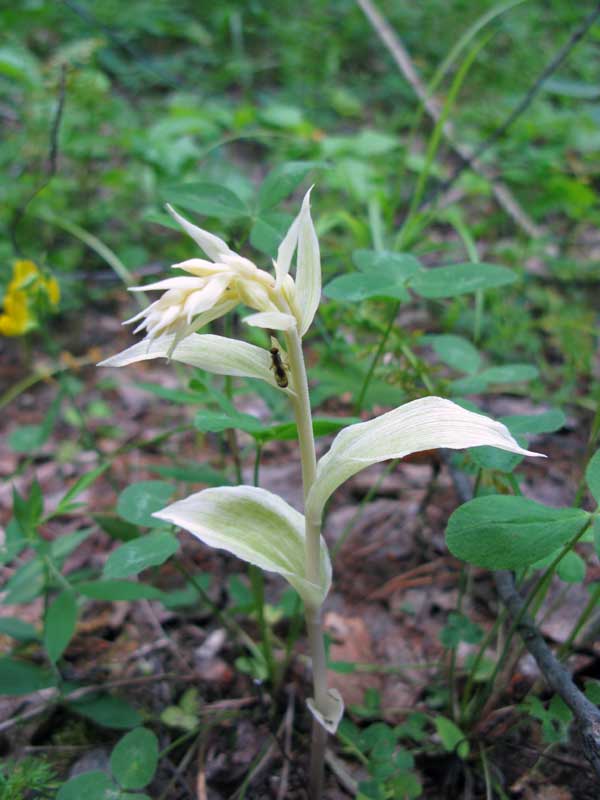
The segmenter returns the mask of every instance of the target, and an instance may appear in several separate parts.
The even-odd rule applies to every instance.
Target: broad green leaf
[[[293,129],[302,125],[304,121],[304,117],[302,109],[298,107],[281,103],[271,102],[266,107],[259,110],[259,118],[265,124],[276,128],[289,129]]]
[[[587,466],[585,474],[587,484],[589,489],[597,503],[600,503],[600,449],[594,453]]]
[[[13,574],[4,587],[5,594],[2,600],[3,604],[10,605],[28,602],[41,593],[45,584],[45,564],[41,557],[35,557],[21,567]],[[49,549],[49,557],[54,563],[57,569],[61,568],[63,560],[93,532],[93,527],[60,536],[51,543]],[[47,548],[47,543],[43,546]]]
[[[449,390],[452,396],[457,397],[462,397],[466,395],[478,394],[486,390],[487,386],[487,382],[479,377],[478,374],[455,380],[450,383]]]
[[[124,580],[96,580],[78,583],[74,587],[75,590],[84,596],[99,600],[103,600],[115,602],[120,601],[132,601],[142,599],[154,599],[159,600],[163,598],[163,592],[157,588],[151,585],[142,583]]]
[[[484,381],[488,384],[511,383],[527,381],[535,379],[539,374],[539,370],[535,366],[527,364],[509,364],[490,368],[479,373],[476,377]]]
[[[247,486],[207,488],[156,513],[159,518],[184,528],[209,546],[223,549],[252,564],[284,576],[310,606],[320,605],[327,594],[331,580],[331,566],[325,542],[321,539],[321,584],[317,587],[305,578],[305,526],[303,516],[279,497],[263,489]]]
[[[470,644],[477,644],[483,637],[483,632],[481,628],[465,615],[457,612],[451,612],[448,616],[446,624],[439,634],[439,638],[444,647],[451,648],[456,648],[462,642],[466,642]]]
[[[170,533],[166,531],[156,531],[121,545],[108,556],[103,573],[105,579],[117,579],[124,578],[137,574],[150,567],[160,565],[178,550],[179,544],[176,538]]]
[[[11,605],[29,602],[41,593],[45,584],[45,578],[44,563],[41,558],[34,558],[16,570],[3,587],[5,593],[2,602],[7,605]]]
[[[190,462],[181,464],[175,466],[165,465],[148,465],[148,470],[152,472],[156,473],[165,478],[170,478],[179,481],[198,483],[202,483],[212,486],[218,486],[232,482],[225,473],[208,465]]]
[[[157,397],[164,399],[177,404],[189,406],[203,402],[204,398],[204,394],[164,386],[143,381],[136,382],[136,387],[152,394]]]
[[[111,538],[123,541],[128,541],[140,537],[140,530],[138,526],[128,522],[117,516],[106,514],[92,514],[92,517],[102,530],[104,530]]]
[[[408,253],[399,253],[391,251],[357,250],[352,253],[352,259],[357,268],[363,273],[367,273],[372,277],[380,273],[384,274],[390,278],[394,278],[397,283],[403,282],[417,273],[421,267],[419,260],[414,256]]]
[[[538,414],[516,415],[501,417],[500,421],[504,423],[514,436],[525,433],[534,434],[551,433],[560,430],[564,425],[566,421],[564,413],[559,408],[554,408]]]
[[[600,89],[596,83],[587,83],[583,81],[572,80],[560,78],[550,78],[544,82],[542,87],[544,91],[566,97],[587,100],[592,100],[600,98]]]
[[[115,786],[111,778],[105,773],[101,771],[91,771],[76,776],[63,784],[56,796],[56,800],[96,800],[119,800],[120,793]]]
[[[535,434],[550,432],[560,429],[564,425],[565,417],[562,411],[558,409],[552,409],[544,413],[529,415],[518,415],[502,417],[498,420],[506,425],[509,430],[520,444],[525,445],[522,435],[524,432]],[[508,473],[512,472],[522,460],[522,456],[500,451],[495,448],[479,447],[471,450],[472,457],[477,464],[485,469],[493,469]]]
[[[520,569],[531,565],[552,553],[571,539],[585,524],[589,516],[587,512],[577,509],[554,509],[523,497],[493,495],[474,499],[458,508],[450,517],[446,532],[446,542],[449,549],[456,557],[473,564],[491,569]]]
[[[237,219],[248,215],[248,209],[240,198],[231,190],[220,184],[200,182],[193,182],[164,187],[162,191],[163,197],[171,203],[202,215],[224,220]]]
[[[400,281],[395,283],[385,274],[370,274],[358,272],[337,277],[323,287],[323,294],[330,299],[343,302],[360,302],[367,299],[376,298],[388,298],[404,301],[409,300],[409,294]]]
[[[156,519],[152,516],[153,512],[161,508],[170,498],[175,490],[171,484],[161,481],[142,481],[128,485],[120,494],[117,503],[117,513],[128,522],[147,527],[157,527]]]
[[[586,572],[586,564],[583,558],[574,551],[570,551],[562,558],[557,567],[557,573],[561,580],[568,583],[581,583],[584,581]]]
[[[14,516],[9,521],[5,528],[4,540],[0,545],[0,564],[7,564],[19,555],[28,545],[28,541],[24,535],[19,524]]]
[[[518,277],[513,271],[505,267],[483,263],[465,263],[423,270],[415,274],[410,283],[410,288],[423,297],[430,299],[437,299],[453,297],[482,290],[501,287],[517,281]]]
[[[324,156],[333,158],[348,154],[358,156],[363,162],[371,156],[382,156],[400,147],[401,143],[397,136],[371,129],[363,129],[358,133],[336,136],[327,136],[321,143],[321,148]]]
[[[40,635],[36,629],[30,624],[17,618],[11,617],[0,617],[0,634],[6,635],[23,642],[30,641],[35,641],[40,639]]]
[[[50,550],[51,558],[59,563],[78,547],[81,543],[87,539],[95,528],[91,527],[60,536],[51,543]]]
[[[51,434],[58,416],[63,395],[61,390],[53,400],[41,424],[21,426],[12,431],[8,438],[8,442],[12,449],[18,452],[31,452],[40,448],[44,445],[49,438]]]
[[[264,443],[270,441],[278,441],[295,440],[298,438],[297,423],[282,423],[272,425],[249,431],[255,440]],[[318,417],[312,419],[313,427],[313,433],[315,437],[325,436],[336,432],[350,424],[359,420],[355,418],[336,418]]]
[[[478,371],[481,361],[481,356],[479,352],[471,342],[460,336],[449,334],[442,335],[430,335],[423,337],[422,342],[430,345],[438,356],[445,364],[458,371],[472,375]]]
[[[21,660],[5,657],[0,659],[0,695],[17,696],[28,694],[55,686],[57,678],[50,671]]]
[[[99,695],[92,697],[86,697],[79,700],[66,702],[67,707],[74,712],[91,720],[97,724],[107,728],[116,729],[129,729],[139,726],[142,720],[139,712],[121,697],[109,695]]]
[[[17,81],[32,87],[37,86],[41,86],[42,80],[42,74],[38,60],[29,50],[16,44],[17,40],[15,37],[15,44],[10,44],[0,47],[0,76],[3,76],[11,81]]]
[[[434,721],[437,732],[441,740],[442,745],[447,752],[456,753],[460,758],[464,759],[468,757],[470,749],[467,738],[457,725],[449,719],[442,716],[437,716]]]
[[[133,730],[123,736],[113,749],[110,760],[110,764],[113,775],[124,789],[140,789],[145,787],[153,778],[158,762],[158,741],[156,735],[150,730],[141,727]]]
[[[493,447],[478,447],[470,449],[470,454],[476,464],[484,469],[496,470],[506,473],[510,473],[520,464],[523,459],[521,455],[500,450]]]
[[[77,620],[77,605],[74,592],[67,590],[61,593],[49,607],[45,616],[43,640],[46,651],[51,661],[55,664],[60,658],[70,641],[75,631]]]
[[[441,447],[453,449],[460,449],[483,445],[490,445],[505,450],[526,455],[539,455],[525,450],[518,445],[504,425],[489,418],[466,410],[451,401],[435,397],[426,397],[411,402],[369,421],[347,427],[336,436],[328,453],[319,460],[316,480],[308,496],[306,511],[308,518],[315,522],[320,521],[326,500],[338,486],[350,477],[368,466],[388,459],[401,458],[415,452]]]
[[[258,207],[263,211],[271,208],[290,195],[302,182],[310,170],[319,165],[318,162],[291,161],[280,164],[271,171],[261,185],[258,194]]]
[[[8,437],[8,443],[11,449],[20,453],[28,453],[39,449],[48,439],[50,432],[45,429],[43,425],[36,424],[32,425],[27,425],[19,426],[12,430]]]
[[[269,350],[245,342],[211,334],[192,334],[181,341],[170,355],[170,359],[202,369],[215,374],[257,378],[276,386],[275,378],[270,368],[271,362]],[[108,366],[121,367],[135,362],[168,356],[175,336],[171,333],[149,341],[144,339],[126,350],[101,362],[98,366]]]
[[[194,419],[194,426],[199,430],[203,432],[210,432],[214,433],[235,428],[246,432],[252,435],[257,431],[261,431],[264,427],[262,422],[251,415],[240,412],[210,411],[212,410],[202,410],[198,411]]]

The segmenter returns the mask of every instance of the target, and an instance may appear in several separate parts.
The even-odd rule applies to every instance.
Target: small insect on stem
[[[271,345],[270,349],[271,361],[270,369],[274,370],[275,381],[280,388],[288,388],[288,376],[282,359],[278,341],[272,334],[271,336]]]

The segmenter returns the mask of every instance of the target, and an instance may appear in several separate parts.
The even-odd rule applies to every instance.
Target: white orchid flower
[[[170,278],[149,285],[132,287],[130,291],[164,291],[159,299],[123,324],[139,322],[135,332],[146,331],[149,342],[160,336],[173,334],[172,349],[185,337],[242,303],[257,311],[244,320],[250,325],[284,331],[297,329],[301,337],[311,324],[320,299],[321,277],[319,246],[310,213],[310,189],[305,195],[300,212],[290,227],[278,251],[274,276],[232,250],[218,237],[192,224],[168,205],[167,210],[210,259],[193,258],[172,266],[189,274]],[[297,268],[295,281],[289,274],[293,254],[297,249]]]

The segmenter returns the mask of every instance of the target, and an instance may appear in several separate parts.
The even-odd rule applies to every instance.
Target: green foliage
[[[158,759],[158,741],[154,733],[146,728],[138,727],[124,735],[113,748],[110,759],[110,767],[112,775],[98,771],[86,772],[65,782],[57,794],[57,800],[79,800],[83,796],[91,800],[124,800],[129,799],[148,800],[147,795],[131,794],[127,790],[143,789],[151,782],[156,770]]]
[[[178,540],[170,532],[162,530],[152,532],[121,545],[109,555],[104,568],[103,575],[108,580],[125,578],[137,574],[150,567],[159,566],[178,550],[179,546]]]
[[[446,533],[447,546],[453,554],[471,563],[491,569],[520,569],[531,565],[543,558],[550,555],[584,529],[589,519],[587,512],[579,509],[554,509],[522,497],[496,496],[492,495],[475,499],[459,507],[450,517]]]
[[[123,789],[142,789],[151,781],[156,769],[158,760],[158,740],[152,731],[141,727],[133,730],[124,736],[113,749],[110,760],[111,771]]]
[[[61,593],[48,608],[44,622],[44,645],[51,662],[55,664],[59,659],[66,648],[74,633],[77,620],[77,603],[74,594],[70,589]]]
[[[129,523],[150,527],[160,527],[163,523],[151,515],[166,505],[173,493],[173,488],[171,484],[160,481],[143,481],[128,485],[121,493],[117,502],[117,511],[120,516]]]
[[[56,779],[53,767],[45,760],[38,758],[26,757],[17,763],[11,760],[0,762],[0,800],[23,800],[27,797],[45,796],[53,789]]]
[[[369,772],[370,778],[359,783],[357,796],[366,800],[384,800],[389,797],[417,798],[421,796],[422,786],[414,770],[414,759],[410,752],[400,744],[401,732],[399,728],[394,728],[382,722],[374,722],[362,730],[347,720],[343,720],[339,729],[338,736],[348,754],[357,754]]]
[[[501,287],[515,282],[518,278],[511,270],[496,265],[480,263],[469,263],[440,267],[434,270],[423,270],[415,274],[409,285],[416,293],[425,298],[430,299],[450,298],[479,291]]]
[[[0,102],[8,110],[0,166],[4,195],[0,211],[0,261],[6,264],[20,252],[51,268],[60,280],[62,320],[52,319],[36,343],[55,361],[60,346],[79,356],[88,342],[78,323],[100,309],[110,315],[115,281],[138,280],[141,267],[161,268],[199,254],[193,244],[176,235],[162,205],[169,201],[267,265],[289,224],[288,199],[315,180],[313,199],[324,254],[325,288],[317,335],[308,342],[315,404],[334,403],[312,419],[315,436],[327,436],[358,420],[349,413],[387,406],[428,393],[454,397],[506,393],[534,398],[541,412],[501,418],[519,440],[556,432],[565,424],[564,403],[570,418],[597,408],[597,312],[593,286],[600,272],[587,232],[598,228],[598,91],[594,69],[595,27],[549,80],[526,112],[484,154],[535,222],[545,227],[548,237],[538,241],[516,233],[512,222],[496,208],[489,181],[466,169],[457,182],[461,201],[440,212],[436,205],[455,166],[430,135],[410,86],[401,81],[360,12],[337,0],[329,7],[311,0],[301,10],[287,0],[274,12],[264,4],[224,3],[199,11],[195,4],[144,0],[87,4],[84,14],[48,0],[3,10],[4,40],[0,49]],[[88,603],[152,600],[187,613],[204,598],[192,583],[167,591],[133,577],[162,564],[179,549],[176,540],[152,514],[173,499],[172,480],[214,486],[238,482],[229,466],[190,463],[161,431],[155,445],[166,458],[146,466],[160,480],[135,482],[120,493],[116,508],[88,509],[87,492],[99,481],[117,482],[111,459],[133,446],[110,418],[113,387],[108,380],[91,399],[69,373],[33,424],[13,424],[6,438],[19,480],[0,558],[9,571],[2,603],[16,606],[44,596],[46,611],[42,630],[18,618],[18,611],[0,619],[0,629],[17,651],[0,659],[0,693],[19,695],[58,685],[64,651],[74,634],[78,610]],[[432,2],[388,5],[385,10],[428,82],[435,78],[441,98],[450,96],[469,49],[481,47],[477,31],[494,34],[478,51],[451,109],[456,139],[477,146],[503,121],[583,16],[578,5],[551,0],[542,19],[534,3],[504,9]],[[447,545],[458,558],[492,569],[545,570],[590,518],[577,508],[551,509],[519,496],[521,456],[478,447],[454,462],[474,476],[482,496],[454,511],[447,528]],[[154,400],[202,408],[182,422],[189,435],[217,437],[224,453],[232,428],[248,433],[251,448],[295,439],[298,432],[273,389],[182,377],[179,387],[137,382]],[[361,797],[419,797],[420,788],[407,751],[437,736],[444,750],[467,758],[466,698],[460,719],[437,715],[435,726],[414,716],[395,729],[381,724],[381,697],[372,691],[353,713],[372,725],[354,735],[371,777],[360,786]],[[153,762],[152,735],[146,730],[121,745],[113,776],[81,776],[60,789],[59,799],[127,797],[147,775],[127,773],[128,763]],[[141,715],[119,697],[100,695],[65,705],[99,725],[125,730],[141,725]],[[53,791],[51,771],[39,760],[2,767],[1,800]],[[99,462],[52,497],[45,498],[33,470],[50,457],[60,471],[83,454],[98,453]],[[100,575],[88,568],[69,573],[64,563],[80,544],[99,529],[118,542]],[[528,698],[522,710],[540,722],[546,742],[564,741],[569,720],[559,702]],[[454,657],[460,642],[481,646],[481,630],[468,616],[451,611],[439,637]],[[256,620],[255,597],[236,575],[228,581],[229,612]],[[565,552],[555,572],[567,584],[585,580],[586,548]],[[259,651],[237,656],[237,668],[263,681],[269,672]],[[184,696],[165,724],[189,731],[197,709]],[[260,418],[238,411],[247,393],[259,394],[271,416]],[[594,454],[584,475],[594,501],[600,502],[600,459]],[[469,657],[463,669],[476,683],[493,672],[485,658]],[[278,623],[296,618],[299,602],[294,592],[274,607]],[[403,229],[416,186],[422,186],[424,205]],[[62,534],[60,517],[79,515],[87,521]],[[58,157],[55,175],[48,175],[54,123]],[[447,694],[431,691],[429,702],[446,708]],[[468,235],[459,235],[451,217],[459,211]],[[206,592],[212,576],[202,573],[193,579]],[[58,121],[63,66],[65,109]],[[358,670],[352,662],[339,662],[332,669]],[[0,270],[0,299],[10,270]],[[261,347],[263,332],[246,331]]]

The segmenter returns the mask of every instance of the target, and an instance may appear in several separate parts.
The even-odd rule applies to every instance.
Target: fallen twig
[[[0,734],[22,722],[26,722],[45,713],[60,702],[74,702],[90,695],[106,692],[113,688],[138,685],[166,680],[173,682],[195,682],[202,679],[195,672],[186,675],[165,673],[117,680],[98,685],[87,686],[79,688],[67,695],[61,695],[58,688],[49,691],[47,701],[21,714],[16,715],[0,723]],[[257,698],[253,696],[217,701],[205,704],[201,707],[200,714],[202,715],[218,711],[237,709],[257,702]]]
[[[371,0],[356,0],[365,15],[431,118],[437,123],[442,115],[438,101],[428,93],[418,74],[410,55],[398,36]],[[472,149],[456,140],[451,123],[447,121],[442,126],[443,134],[453,151],[475,172],[487,180],[498,203],[520,228],[533,238],[543,238],[547,232],[535,223],[524,210],[506,185],[497,179],[492,169],[475,158]]]
[[[512,573],[505,571],[496,571],[494,575],[496,586],[501,599],[514,620],[519,619],[516,628],[525,646],[534,658],[547,683],[562,699],[574,714],[578,731],[582,742],[583,754],[600,778],[600,711],[575,685],[569,672],[556,658],[532,619],[523,609],[524,602],[516,588]]]
[[[477,160],[499,139],[506,133],[518,117],[522,115],[531,104],[547,80],[563,63],[577,44],[582,40],[600,15],[600,3],[595,8],[583,21],[579,27],[575,29],[567,41],[546,66],[514,109],[506,118],[475,150],[470,158],[464,160],[447,180],[441,184],[433,201],[443,192],[447,192],[466,168],[472,168],[472,162]]]
[[[577,730],[581,739],[583,754],[600,778],[600,709],[590,702],[574,683],[571,675],[556,657],[536,626],[534,621],[525,609],[525,602],[517,590],[512,573],[503,569],[493,573],[498,594],[513,620],[515,627],[525,646],[535,660],[548,685],[561,698],[574,714]],[[465,475],[454,470],[446,453],[442,453],[442,457],[450,471],[455,488],[462,502],[466,502],[471,499],[473,494],[469,479]]]

